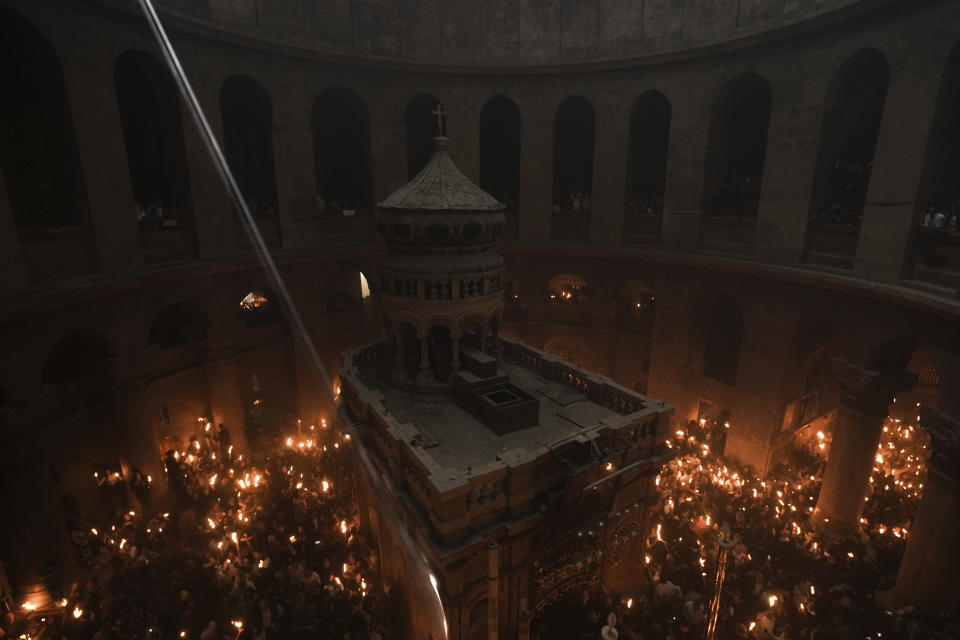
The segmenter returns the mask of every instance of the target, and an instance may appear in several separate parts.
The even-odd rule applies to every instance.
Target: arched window
[[[432,154],[433,138],[438,135],[437,118],[434,112],[437,108],[442,106],[434,96],[427,94],[421,94],[410,100],[405,111],[407,160],[408,179],[412,179],[425,167]]]
[[[203,342],[206,338],[206,331],[211,325],[205,313],[194,305],[187,302],[179,302],[170,305],[161,310],[154,318],[149,329],[148,344],[166,348],[182,345]]]
[[[730,217],[740,219],[755,219],[758,211],[772,98],[771,90],[764,79],[754,73],[746,73],[732,80],[722,89],[714,105],[711,120],[704,181],[704,210],[708,217]]]
[[[580,95],[568,97],[557,110],[554,125],[554,155],[553,194],[554,210],[586,215],[590,213],[592,197],[594,145],[595,137],[595,112],[590,102]]]
[[[520,113],[515,103],[507,97],[500,95],[492,98],[485,104],[481,112],[479,131],[480,169],[480,185],[486,192],[507,206],[507,212],[516,212],[518,206],[521,141],[521,122]]]
[[[369,113],[360,98],[352,91],[343,87],[331,87],[319,94],[314,103],[312,113],[312,125],[318,206],[318,212],[322,214],[349,215],[348,211],[369,210],[372,205],[372,167],[370,151]]]
[[[36,27],[13,11],[0,6],[0,179],[4,180],[29,277],[34,283],[55,280],[65,275],[85,274],[96,270],[96,259],[89,220],[87,199],[61,66],[54,50]]]
[[[61,66],[53,49],[38,29],[13,11],[0,7],[0,163],[17,227],[20,231],[83,225],[88,222],[88,210],[74,133]]]
[[[864,49],[853,56],[835,73],[829,84],[825,100],[813,194],[811,215],[813,221],[849,225],[859,225],[863,211],[878,133],[880,128],[889,77],[889,66],[883,54],[874,49]]]
[[[138,220],[144,224],[182,225],[192,220],[192,201],[178,94],[174,81],[165,67],[154,57],[144,51],[128,51],[118,58],[115,68],[115,84]]]
[[[272,106],[269,96],[262,86],[248,76],[240,74],[230,77],[221,88],[221,110],[225,155],[253,216],[258,217],[276,216],[277,212],[277,197],[272,134]]]
[[[628,280],[621,288],[620,296],[621,306],[623,309],[632,313],[647,314],[651,315],[655,312],[656,304],[656,299],[651,288],[645,282],[637,280]]]
[[[735,384],[739,363],[743,326],[743,320],[741,312],[735,300],[728,296],[722,295],[714,301],[710,308],[707,319],[707,332],[703,360],[703,375],[728,384]]]
[[[960,287],[960,256],[955,239],[957,231],[951,220],[960,218],[960,153],[960,41],[950,55],[942,76],[932,125],[927,145],[917,200],[916,227],[920,235],[913,278]]]
[[[587,296],[587,286],[584,279],[574,274],[559,274],[552,277],[547,286],[546,301],[555,304],[578,305],[586,302]]]
[[[631,112],[628,164],[628,192],[627,215],[661,215],[666,179],[667,158],[671,112],[670,103],[661,92],[650,90],[643,94],[635,103]]]

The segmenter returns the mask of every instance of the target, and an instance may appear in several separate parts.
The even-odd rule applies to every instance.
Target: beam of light
[[[271,286],[281,299],[281,306],[307,354],[307,358],[317,377],[322,389],[333,389],[333,384],[319,357],[315,346],[293,302],[292,298],[265,242],[257,227],[247,204],[175,51],[157,14],[151,0],[138,0],[159,46],[165,61],[196,124],[215,167],[229,194],[247,235]]]

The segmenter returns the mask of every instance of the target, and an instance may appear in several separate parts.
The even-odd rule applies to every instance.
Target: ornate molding
[[[832,371],[838,383],[840,395],[839,402],[846,409],[868,416],[884,417],[887,413],[889,405],[896,393],[909,389],[916,383],[917,375],[908,371],[884,372],[873,371],[854,364],[848,360],[837,358],[832,361]]]

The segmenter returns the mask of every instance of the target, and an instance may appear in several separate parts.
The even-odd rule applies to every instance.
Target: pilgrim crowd
[[[229,430],[201,423],[185,449],[166,452],[165,465],[171,495],[161,509],[151,499],[149,486],[142,483],[135,499],[117,491],[104,494],[119,515],[115,524],[105,527],[87,526],[73,530],[73,541],[88,578],[63,589],[51,585],[58,612],[24,611],[4,618],[0,638],[161,640],[183,638],[203,640],[271,640],[275,639],[386,640],[405,637],[405,608],[396,589],[385,593],[379,585],[377,556],[360,532],[353,492],[353,468],[349,437],[328,425],[301,426],[289,437],[272,437],[270,429],[257,430],[257,450],[267,454],[247,456],[230,444]]]
[[[546,640],[563,637],[658,640],[704,639],[709,624],[721,539],[726,547],[725,572],[717,608],[715,638],[722,640],[935,640],[960,637],[959,618],[912,607],[893,609],[884,606],[883,592],[892,588],[909,535],[909,528],[924,486],[928,438],[921,428],[888,418],[878,450],[858,536],[829,542],[815,533],[811,520],[829,447],[829,436],[820,431],[795,451],[789,467],[781,465],[763,478],[714,454],[723,450],[726,427],[719,422],[692,422],[667,443],[679,453],[655,479],[659,491],[644,555],[638,562],[649,586],[640,594],[612,594],[587,590],[574,606],[555,607],[535,623],[530,637]],[[617,624],[604,624],[613,611]]]

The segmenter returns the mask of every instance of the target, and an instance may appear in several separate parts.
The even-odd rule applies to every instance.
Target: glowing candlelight
[[[80,606],[76,606],[73,611],[72,614],[75,619],[79,619],[83,614],[83,610],[78,607]]]

